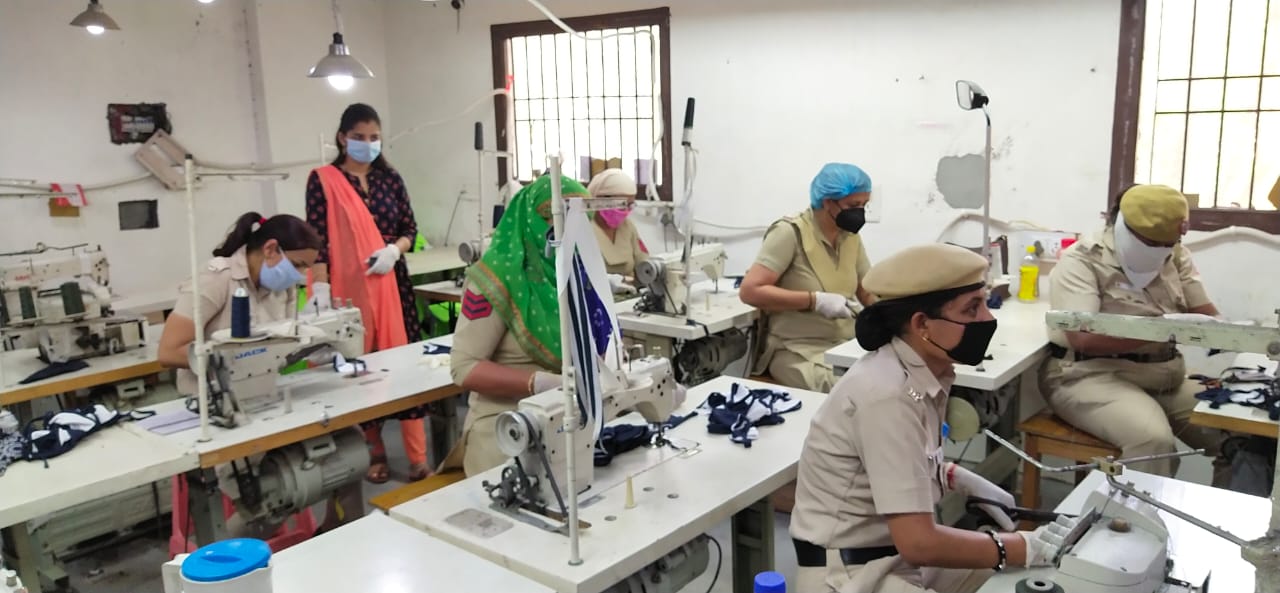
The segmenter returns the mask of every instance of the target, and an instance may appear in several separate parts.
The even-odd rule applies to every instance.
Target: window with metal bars
[[[564,156],[563,174],[586,182],[602,168],[621,168],[635,179],[642,198],[652,177],[662,200],[671,200],[668,165],[671,161],[669,45],[669,8],[665,8],[564,19],[566,24],[590,38],[586,39],[565,33],[553,23],[544,21],[492,25],[491,30],[495,88],[508,88],[511,93],[511,111],[504,97],[494,100],[499,149],[513,152],[518,181],[527,183],[544,171],[548,156],[558,151]],[[508,170],[504,165],[498,168],[500,183],[506,183]]]
[[[1269,197],[1280,191],[1280,0],[1148,0],[1146,9],[1134,179],[1173,186],[1187,195],[1193,210],[1192,229],[1210,230],[1238,224],[1280,233],[1280,215]]]

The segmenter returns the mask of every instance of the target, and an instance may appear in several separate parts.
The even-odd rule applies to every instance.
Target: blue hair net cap
[[[850,194],[871,192],[872,188],[872,181],[865,171],[855,165],[844,163],[829,163],[824,166],[811,182],[810,190],[811,208],[816,209],[820,208],[822,201],[827,200],[840,199]]]

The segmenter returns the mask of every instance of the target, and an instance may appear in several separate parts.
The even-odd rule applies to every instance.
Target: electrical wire
[[[709,536],[708,537],[711,543],[715,544],[717,551],[717,566],[711,582],[707,590],[707,593],[711,593],[715,586],[723,564],[723,550],[720,544],[716,538]]]

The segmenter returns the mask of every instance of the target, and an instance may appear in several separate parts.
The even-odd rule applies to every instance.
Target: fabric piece
[[[450,346],[428,342],[423,345],[423,355],[439,355],[450,354],[452,350]]]
[[[384,243],[394,243],[401,237],[409,238],[414,244],[413,251],[420,251],[426,248],[424,240],[420,240],[417,224],[404,181],[396,170],[373,167],[366,176],[368,191],[362,188],[358,177],[342,171],[348,182],[364,201],[378,229],[382,234]],[[321,263],[329,263],[328,206],[323,186],[317,173],[313,171],[308,179],[306,193],[306,207],[307,221],[318,232],[325,242],[317,261]],[[396,262],[393,270],[400,299],[406,337],[412,342],[420,338],[421,330],[416,307],[417,303],[406,260],[402,258]]]
[[[121,415],[115,410],[99,404],[85,408],[52,412],[30,421],[21,433],[25,444],[25,460],[47,460],[68,452],[85,437],[104,428],[111,426],[124,419],[133,419],[131,415]],[[152,416],[155,412],[145,413],[143,417]]]
[[[696,409],[689,416],[701,414],[708,416],[708,433],[713,434],[728,434],[731,441],[748,448],[760,437],[757,427],[774,425],[786,422],[782,415],[800,409],[802,401],[792,398],[788,392],[770,389],[751,389],[735,382],[727,394],[713,393]]]
[[[1212,378],[1201,375],[1191,375],[1190,379],[1199,381],[1206,389],[1195,394],[1196,400],[1209,401],[1211,409],[1219,409],[1223,404],[1232,403],[1261,409],[1267,412],[1270,419],[1274,421],[1280,420],[1280,393],[1273,377],[1260,368],[1246,368],[1232,367],[1225,370],[1220,378]]]
[[[367,274],[367,257],[387,244],[375,223],[369,209],[349,181],[337,167],[329,165],[315,170],[323,187],[327,206],[327,218],[330,282],[334,298],[352,302],[361,312],[365,330],[365,352],[374,352],[388,349],[408,343],[402,305],[395,277],[391,275]]]
[[[25,459],[26,441],[22,434],[18,432],[4,434],[0,434],[0,476],[3,476],[8,467],[14,462]]]
[[[552,229],[551,178],[544,175],[512,197],[494,233],[490,248],[478,263],[469,268],[466,275],[474,290],[485,297],[526,352],[548,370],[558,371],[561,365],[559,308],[555,283],[555,263],[548,251],[548,237]],[[590,197],[588,193],[580,183],[562,176],[562,196]]]
[[[644,425],[632,425],[624,424],[607,426],[602,430],[601,435],[596,444],[593,463],[595,467],[603,467],[609,465],[615,456],[637,448],[650,442],[654,432],[650,426]]]
[[[72,360],[63,362],[55,362],[19,381],[19,384],[23,385],[88,368],[89,364],[83,360]]]

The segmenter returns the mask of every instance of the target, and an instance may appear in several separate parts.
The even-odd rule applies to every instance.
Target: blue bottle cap
[[[221,541],[199,548],[184,560],[181,569],[182,576],[193,582],[218,582],[231,580],[268,566],[271,554],[270,548],[265,541],[246,538]]]
[[[949,437],[950,430],[949,423],[944,422],[942,425],[941,434],[942,438],[945,439]]]
[[[754,581],[754,593],[786,593],[786,586],[784,576],[777,572],[768,571],[757,574]]]

